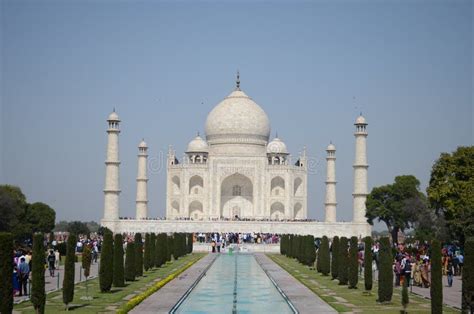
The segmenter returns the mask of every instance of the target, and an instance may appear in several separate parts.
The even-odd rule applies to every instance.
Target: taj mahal
[[[271,130],[269,118],[263,109],[241,89],[238,73],[234,90],[209,112],[205,125],[205,136],[198,134],[188,143],[184,156],[179,160],[171,145],[167,155],[166,220],[150,219],[148,214],[147,183],[147,144],[142,140],[138,146],[138,165],[135,219],[120,219],[119,200],[120,193],[119,180],[119,149],[120,119],[115,111],[108,116],[108,138],[104,195],[104,216],[100,223],[115,232],[249,232],[311,234],[317,237],[338,235],[355,236],[371,235],[371,227],[365,220],[367,189],[367,173],[368,169],[366,149],[367,123],[361,114],[355,121],[355,158],[354,163],[353,218],[352,222],[336,222],[336,147],[331,142],[326,151],[327,169],[325,207],[325,220],[321,222],[308,220],[307,196],[311,189],[307,184],[308,160],[305,147],[293,160],[283,140],[277,136],[270,138]]]

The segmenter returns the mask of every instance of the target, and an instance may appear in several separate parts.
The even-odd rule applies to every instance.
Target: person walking
[[[58,269],[59,271],[60,255],[60,254],[58,250],[56,249],[54,253],[55,253],[55,269]]]
[[[47,257],[48,266],[51,278],[52,276],[53,278],[55,274],[56,262],[56,257],[53,250],[50,250],[49,254]]]
[[[451,258],[448,262],[447,269],[447,274],[448,286],[451,287],[452,287],[453,281],[454,269],[453,264],[451,260]]]
[[[21,257],[19,267],[18,266],[19,273],[19,277],[20,287],[19,296],[26,295],[27,295],[27,284],[29,276],[30,271],[30,267],[26,261],[25,257]]]

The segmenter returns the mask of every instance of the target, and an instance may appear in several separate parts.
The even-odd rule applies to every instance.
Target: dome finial
[[[237,74],[236,85],[236,90],[240,90],[240,77],[239,70],[237,70]]]
[[[278,132],[276,130],[275,137],[278,138]]]
[[[197,137],[201,136],[200,135],[200,132],[198,130],[197,132]]]

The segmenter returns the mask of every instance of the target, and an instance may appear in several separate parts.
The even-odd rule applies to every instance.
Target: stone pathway
[[[319,313],[325,314],[326,313],[337,313],[337,311],[335,310],[318,296],[305,286],[274,262],[263,253],[256,253],[255,257],[262,267],[271,276],[301,314],[310,313],[310,314]]]
[[[150,313],[168,313],[179,300],[197,279],[205,269],[217,256],[217,254],[208,254],[174,279],[142,302],[129,313],[133,314]]]
[[[45,270],[45,291],[48,292],[54,291],[62,288],[64,275],[64,265],[61,265],[58,270],[55,271],[55,277],[50,277],[49,270]],[[80,282],[85,281],[85,277],[83,275],[82,264],[79,262],[75,264],[75,284]],[[87,280],[97,277],[98,273],[98,263],[91,264],[90,275]],[[14,303],[20,303],[24,301],[29,299],[29,296],[16,296],[14,299]]]

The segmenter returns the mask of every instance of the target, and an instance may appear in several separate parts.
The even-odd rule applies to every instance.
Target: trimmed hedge
[[[331,247],[331,275],[333,280],[338,278],[338,271],[339,265],[338,267],[339,253],[339,237],[335,236],[333,239]]]
[[[135,255],[136,251],[134,242],[128,242],[126,246],[126,250],[125,269],[125,280],[128,281],[134,281],[135,279],[136,266],[135,263]]]
[[[370,236],[366,236],[364,240],[365,245],[364,248],[364,282],[365,290],[367,291],[371,291],[373,286],[372,269],[373,258],[371,249],[372,247],[372,239]]]
[[[13,284],[12,280],[13,268],[13,238],[12,233],[0,232],[0,293],[1,297],[0,308],[0,313],[11,313],[13,309]]]
[[[142,237],[141,233],[137,233],[134,238],[135,244],[135,267],[136,265],[135,271],[135,275],[136,277],[143,276],[143,261],[144,263],[143,256],[143,244]]]
[[[339,285],[347,285],[348,283],[348,239],[345,237],[341,237],[340,240],[339,244],[338,269],[338,273]]]
[[[99,280],[100,290],[102,292],[109,292],[111,289],[113,281],[113,264],[114,260],[113,251],[113,237],[112,232],[108,229],[104,227],[104,238],[101,251],[100,258]]]
[[[122,234],[115,234],[114,239],[114,249],[113,253],[114,257],[113,264],[113,286],[118,287],[125,287],[124,264],[123,238]]]
[[[435,239],[431,244],[431,283],[430,287],[431,307],[431,313],[435,314],[442,313],[443,297],[442,277],[441,254],[441,246],[439,241]]]
[[[357,289],[358,279],[358,266],[359,268],[358,259],[358,242],[357,237],[354,236],[350,238],[350,246],[349,253],[348,257],[349,257],[348,269],[349,289]]]
[[[326,276],[330,274],[330,259],[329,244],[329,240],[327,236],[323,236],[319,250],[320,260],[320,267],[322,275]]]
[[[44,313],[45,309],[46,296],[45,289],[45,256],[44,237],[42,233],[37,233],[33,235],[32,267],[31,272],[32,276],[31,299],[36,313]]]
[[[66,309],[68,309],[68,305],[73,301],[74,293],[75,264],[75,257],[76,237],[74,234],[70,234],[67,240],[67,249],[65,262],[64,267],[63,291],[63,303],[66,305]]]
[[[151,268],[151,254],[150,256],[151,251],[151,247],[150,243],[151,239],[151,235],[148,233],[145,234],[144,253],[144,263],[143,261],[144,266],[144,270],[147,271]]]
[[[471,237],[466,240],[464,247],[464,266],[462,272],[462,309],[466,312],[470,311],[471,313],[474,312],[474,238]]]
[[[379,264],[378,281],[378,299],[377,301],[381,303],[386,302],[390,302],[392,298],[393,292],[393,272],[392,267],[393,257],[389,239],[388,237],[382,237],[380,240],[380,245],[379,256],[380,260]]]

